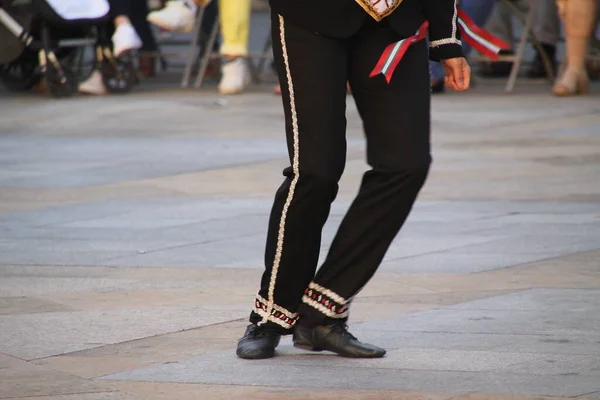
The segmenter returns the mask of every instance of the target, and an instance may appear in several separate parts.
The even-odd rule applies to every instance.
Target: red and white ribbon
[[[458,10],[458,23],[461,34],[461,38],[481,54],[493,60],[497,60],[500,50],[509,49],[510,45],[499,38],[479,27],[461,10]],[[426,38],[427,34],[428,23],[426,20],[421,26],[415,35],[397,42],[391,44],[387,46],[374,69],[369,76],[372,77],[382,74],[389,83],[395,69],[410,46]]]
[[[483,29],[477,26],[468,15],[461,10],[458,10],[458,22],[462,40],[468,43],[474,49],[483,55],[493,60],[498,59],[498,55],[501,50],[509,49],[511,46],[507,43]]]
[[[397,42],[393,43],[386,47],[376,66],[371,73],[369,77],[373,77],[379,74],[383,74],[387,82],[389,83],[395,69],[410,46],[428,37],[427,36],[428,21],[425,21],[421,26],[415,35]]]

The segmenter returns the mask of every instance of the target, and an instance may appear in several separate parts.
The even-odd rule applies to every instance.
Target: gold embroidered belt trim
[[[381,20],[389,15],[401,4],[403,0],[356,0],[359,5],[370,15],[377,21],[381,21]]]

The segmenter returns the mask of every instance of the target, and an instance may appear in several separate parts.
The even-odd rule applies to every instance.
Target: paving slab
[[[0,316],[0,352],[28,360],[65,353],[167,333],[242,318],[248,315],[248,304],[244,303],[236,305],[224,305],[218,309],[209,310],[200,305],[189,307],[164,307],[140,308],[99,311],[90,311]]]
[[[558,313],[586,313],[600,308],[600,290],[561,290],[545,289],[539,288],[537,289],[526,290],[495,297],[491,297],[484,299],[476,300],[452,306],[454,309],[487,310],[541,310],[550,311]]]
[[[414,348],[409,349],[400,348],[391,350],[382,360],[346,360],[340,357],[324,356],[323,361],[329,367],[333,369],[348,367],[405,370],[442,371],[477,372],[483,372],[501,369],[505,370],[512,366],[521,364],[536,365],[535,362],[544,358],[543,355],[530,353],[498,353],[491,351],[475,351],[440,349]],[[316,357],[308,357],[305,353],[303,357],[282,357],[274,360],[274,364],[285,366],[315,366]],[[281,348],[282,353],[287,354],[291,349]],[[379,343],[383,343],[380,337]],[[366,334],[371,339],[370,335]]]
[[[470,394],[460,395],[452,398],[452,400],[558,400],[558,397],[534,396],[512,395],[486,394],[487,393],[468,393]],[[585,397],[576,397],[582,399]]]
[[[552,335],[512,336],[513,340],[492,349],[498,352],[504,351],[515,352],[527,352],[558,355],[563,354],[575,357],[582,355],[591,360],[597,364],[598,357],[600,357],[600,340],[594,336],[584,336],[576,335],[563,334],[559,335]]]
[[[552,253],[546,254],[528,254],[496,253],[474,254],[462,249],[445,251],[395,258],[387,260],[381,265],[381,270],[418,273],[473,273],[487,271],[529,263],[550,258],[552,258]]]
[[[18,397],[19,400],[110,400],[137,400],[138,398],[132,396],[124,393],[114,391],[116,392],[108,392],[86,393],[69,394],[61,395],[45,395],[28,397]],[[13,397],[4,399],[2,400],[16,399]]]
[[[232,351],[220,351],[165,364],[145,367],[102,377],[111,380],[184,382],[214,384],[234,383],[242,385],[249,384],[318,387],[339,387],[369,389],[378,388],[402,390],[433,390],[439,392],[483,391],[490,387],[492,393],[575,396],[590,392],[600,386],[597,355],[575,356],[521,352],[494,351],[503,341],[518,342],[520,336],[535,336],[549,343],[551,339],[562,336],[593,338],[589,345],[591,349],[598,348],[600,327],[599,317],[592,317],[589,310],[597,308],[595,291],[581,291],[539,290],[512,293],[464,303],[436,310],[416,312],[406,316],[367,322],[353,326],[353,330],[363,341],[386,344],[391,351],[382,360],[347,360],[327,354],[314,354],[293,348],[289,337],[285,338],[279,348],[280,356],[272,360],[251,362],[236,359]],[[410,332],[416,337],[429,333],[438,334],[428,340],[443,342],[446,348],[404,347],[408,336],[398,336],[398,332]],[[461,338],[463,349],[448,348],[448,337],[465,335],[469,335]],[[567,298],[570,302],[560,307],[551,307]],[[522,299],[523,307],[519,309],[514,305]],[[570,314],[566,317],[564,309],[570,309]],[[298,383],[294,378],[302,376]],[[422,370],[427,374],[417,374]],[[429,344],[422,340],[421,345]]]
[[[82,295],[90,291],[101,294],[105,292],[168,289],[196,289],[200,292],[210,291],[226,293],[249,293],[243,286],[252,287],[252,294],[256,289],[250,283],[260,278],[261,271],[249,269],[179,269],[175,275],[169,268],[126,268],[87,266],[89,267],[75,266],[66,268],[58,266],[6,266],[0,269],[0,294],[4,297],[27,296],[44,296],[58,293],[65,294],[71,294],[78,293]]]
[[[62,139],[50,138],[36,139],[35,146],[28,146],[18,136],[13,144],[10,139],[1,141],[0,151],[8,154],[5,159],[9,166],[0,173],[0,185],[11,187],[74,187],[102,185],[134,180],[148,179],[166,174],[172,175],[195,171],[251,163],[285,156],[285,145],[282,140],[240,139],[170,139],[166,145],[163,139],[133,138],[114,138],[109,142],[100,138]],[[16,170],[10,165],[18,166],[30,160],[28,171]],[[165,154],[177,154],[177,157],[163,158]],[[19,152],[12,151],[17,146],[21,147]]]
[[[73,311],[76,310],[68,306],[51,301],[29,297],[0,297],[0,315],[24,314],[45,313],[58,312]]]
[[[409,221],[390,249],[380,271],[354,301],[350,319],[352,331],[360,338],[387,347],[388,356],[380,360],[346,360],[327,354],[312,354],[293,348],[289,336],[283,339],[276,359],[248,363],[235,357],[235,344],[247,323],[248,312],[262,271],[264,239],[271,202],[287,163],[280,98],[271,94],[270,84],[253,85],[245,95],[225,97],[216,93],[214,81],[200,90],[179,90],[174,83],[179,77],[172,71],[142,83],[126,96],[84,96],[56,101],[34,93],[9,94],[0,90],[0,354],[0,398],[67,400],[263,399],[526,400],[600,397],[600,302],[600,118],[595,85],[592,95],[560,100],[551,96],[546,85],[518,85],[517,95],[503,95],[501,82],[482,80],[476,89],[464,94],[447,93],[432,99],[434,164]],[[368,167],[364,159],[366,146],[356,106],[348,96],[348,164],[323,235],[322,258]],[[250,42],[259,50],[269,27],[263,13]]]
[[[591,376],[598,376],[600,379],[600,355],[592,355],[550,354],[538,359],[504,367],[502,372],[518,374],[531,374],[533,373],[543,375],[566,376],[584,375]]]
[[[548,334],[555,335],[569,334],[597,336],[600,318],[587,319],[588,312],[576,312],[566,315],[557,311],[528,310],[452,310],[432,310],[405,317],[401,317],[397,320],[382,322],[376,326],[378,330],[387,331],[397,331],[400,324],[403,330],[415,332],[420,331],[442,331],[462,333],[481,333],[485,332],[507,334],[530,335]],[[436,323],[431,325],[428,320],[432,320]]]
[[[254,385],[333,388],[340,387],[355,389],[376,389],[421,391],[425,390],[442,393],[486,392],[486,388],[492,387],[488,392],[503,394],[516,394],[574,396],[588,393],[598,387],[598,383],[593,376],[577,375],[564,376],[558,381],[555,376],[526,375],[499,373],[481,373],[429,370],[425,373],[417,370],[404,370],[370,367],[362,367],[348,363],[344,366],[332,368],[328,363],[328,359],[337,357],[324,355],[301,355],[291,348],[281,348],[282,359],[287,357],[310,358],[310,365],[289,364],[284,366],[277,362],[249,362],[235,359],[235,355],[222,353],[190,359],[179,363],[145,368],[132,372],[106,376],[101,379],[115,380],[150,381],[223,384],[234,382],[241,385]]]
[[[101,385],[79,377],[35,365],[0,354],[0,399],[17,398],[39,396],[47,396],[69,394],[79,394],[84,395],[88,393],[99,393],[108,391],[100,386]]]
[[[181,384],[174,383],[134,382],[106,382],[107,385],[128,393],[135,394],[141,399],[156,400],[164,400],[171,399],[175,396],[181,400],[195,400],[202,397],[214,400],[278,400],[282,399],[299,400],[446,400],[454,396],[447,394],[426,392],[378,390],[358,390],[315,388],[303,388],[299,390],[291,390],[285,387],[263,387],[255,385],[249,386],[227,385]],[[532,399],[518,399],[522,400],[534,400]]]
[[[0,240],[0,263],[11,264],[115,265],[115,261],[123,266],[248,267],[261,267],[269,200],[246,200],[237,198],[215,206],[218,201],[204,201],[180,206],[167,206],[162,199],[117,203],[107,202],[105,215],[85,215],[90,211],[104,208],[103,203],[77,208],[66,207],[49,209],[47,216],[38,212],[30,216],[36,225],[31,225],[20,212],[5,216],[0,224],[9,227],[13,240]],[[433,207],[426,200],[413,212],[414,219],[400,235],[388,252],[383,268],[403,271],[426,272],[476,272],[530,262],[596,248],[595,233],[600,232],[600,224],[594,213],[580,213],[575,215],[548,213],[537,213],[515,220],[516,215],[508,216],[491,206],[485,211],[471,213],[459,211],[442,227],[434,222],[453,212],[443,212],[444,207],[458,209],[456,202],[446,205],[435,202],[441,210],[439,214],[430,214]],[[348,203],[337,204],[324,231],[322,256],[324,256]],[[531,235],[532,225],[543,225],[544,237]],[[231,246],[246,249],[236,254],[232,254],[218,247]],[[32,243],[38,249],[34,254],[26,250]],[[244,253],[248,262],[239,259]]]

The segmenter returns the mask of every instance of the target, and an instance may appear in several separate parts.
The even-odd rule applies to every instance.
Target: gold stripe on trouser
[[[288,210],[293,199],[295,189],[299,179],[299,128],[295,102],[295,95],[285,37],[285,25],[283,17],[279,15],[279,22],[280,38],[288,90],[289,94],[290,108],[292,124],[293,140],[293,148],[292,167],[294,176],[290,184],[288,194],[282,210],[278,232],[276,250],[271,272],[268,290],[267,307],[266,313],[263,317],[262,324],[272,319],[271,313],[274,306],[274,293],[278,271],[280,266],[284,245],[286,221]]]

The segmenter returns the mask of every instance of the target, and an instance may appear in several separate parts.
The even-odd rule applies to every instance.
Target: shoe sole
[[[146,20],[161,29],[171,32],[188,33],[193,31],[194,25],[194,24],[184,26],[177,29],[173,29],[173,27],[162,24],[162,20],[159,19],[149,15]]]
[[[336,351],[342,349],[335,349],[328,345],[327,348],[316,347],[311,340],[311,334],[303,328],[304,329],[297,329],[294,333],[293,342],[293,346],[304,350],[316,352],[329,351],[336,354],[341,357],[348,358],[381,358],[386,354],[386,350],[372,346],[380,351],[369,354],[368,353],[354,354],[342,351]]]
[[[318,352],[326,351],[325,349],[317,348],[308,343],[299,343],[293,342],[294,347],[309,351]],[[341,357],[348,358],[381,358],[386,355],[386,351],[381,354],[376,354],[365,356],[361,356],[341,354],[332,350],[327,350],[336,354]]]
[[[293,343],[294,347],[309,351],[318,352],[322,352],[323,350],[324,349],[316,348],[309,344],[299,343]]]
[[[273,358],[275,355],[275,351],[271,352],[273,353],[262,354],[258,354],[244,355],[237,352],[236,353],[237,356],[242,359],[256,360],[261,359],[266,359]]]

